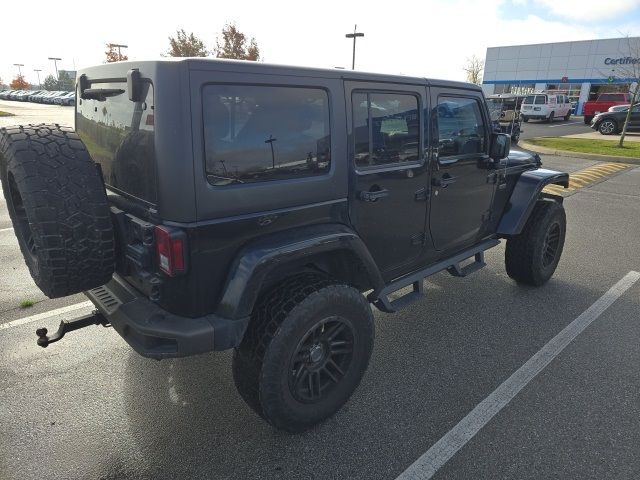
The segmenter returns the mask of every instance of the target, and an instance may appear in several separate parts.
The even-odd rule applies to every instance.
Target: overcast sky
[[[265,62],[326,67],[350,67],[352,43],[343,36],[356,24],[365,37],[358,40],[356,68],[361,70],[463,80],[465,59],[474,54],[484,59],[487,46],[495,46],[618,37],[626,35],[640,36],[640,0],[476,0],[364,1],[360,0],[286,1],[271,0],[201,1],[191,0],[179,2],[121,0],[85,1],[68,1],[54,6],[48,1],[35,0],[2,10],[2,26],[0,30],[0,76],[6,84],[18,73],[14,63],[23,63],[22,72],[30,82],[37,83],[35,68],[42,68],[41,78],[54,71],[53,62],[46,59],[52,56],[64,58],[59,64],[60,69],[71,69],[103,63],[106,42],[127,44],[130,60],[155,58],[168,49],[168,37],[180,27],[201,37],[211,50],[215,45],[215,39],[226,22],[235,22],[241,31],[255,37]]]

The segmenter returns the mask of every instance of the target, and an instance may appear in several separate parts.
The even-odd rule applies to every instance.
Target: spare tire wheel
[[[0,176],[8,210],[20,248],[32,277],[39,288],[50,298],[62,297],[100,286],[108,282],[114,272],[115,260],[114,234],[107,197],[101,173],[78,136],[72,128],[55,125],[41,124],[0,128]]]

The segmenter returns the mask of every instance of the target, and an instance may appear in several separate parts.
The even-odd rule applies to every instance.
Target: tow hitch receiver
[[[36,334],[38,337],[37,344],[45,349],[50,344],[58,341],[63,338],[66,333],[72,331],[93,325],[102,325],[105,327],[111,326],[110,325],[103,315],[96,310],[95,309],[92,313],[72,320],[62,320],[56,333],[50,336],[47,336],[48,330],[45,328],[40,328],[36,330]]]

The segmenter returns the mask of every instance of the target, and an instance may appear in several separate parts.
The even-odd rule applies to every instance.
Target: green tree
[[[46,77],[42,83],[43,88],[46,90],[53,91],[58,89],[58,80],[51,74]]]
[[[226,24],[222,31],[222,39],[216,38],[216,47],[214,51],[217,58],[236,59],[256,61],[260,59],[260,52],[255,38],[248,39],[246,35],[238,30],[235,24]]]
[[[194,33],[187,34],[184,29],[176,30],[176,37],[169,36],[170,47],[166,53],[161,55],[172,57],[205,57],[209,54],[203,41],[194,35]]]
[[[75,85],[74,84],[76,79],[72,79],[66,71],[60,71],[58,80],[57,85],[57,90],[66,91],[70,91],[74,90]]]
[[[14,79],[10,84],[10,88],[14,90],[26,90],[30,88],[30,84],[24,79],[24,76],[19,74]]]
[[[484,67],[484,61],[480,59],[474,54],[471,58],[467,58],[467,62],[463,68],[466,74],[468,82],[473,83],[479,85],[482,83],[482,78]]]
[[[128,60],[128,56],[124,54],[121,54],[115,45],[108,43],[106,45],[107,49],[105,52],[106,59],[106,63],[111,63],[120,61],[124,61]]]

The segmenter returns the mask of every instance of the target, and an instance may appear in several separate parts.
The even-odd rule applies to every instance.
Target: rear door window
[[[386,166],[419,161],[420,132],[421,130],[418,112],[418,98],[410,94],[393,93],[357,92],[352,95],[355,157],[356,167],[361,168]]]
[[[204,86],[203,93],[204,141],[206,160],[206,172],[209,182],[218,186],[288,179],[320,175],[329,172],[331,158],[330,143],[329,99],[326,91],[319,88],[308,88],[250,85],[215,85]]]

